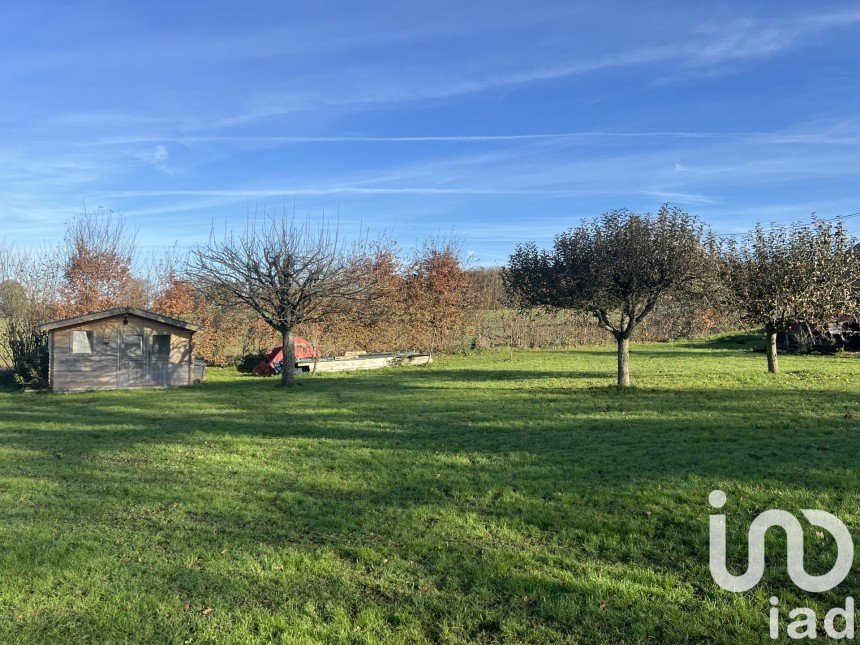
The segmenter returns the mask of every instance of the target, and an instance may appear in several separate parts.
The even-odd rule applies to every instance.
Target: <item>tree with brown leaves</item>
[[[67,317],[95,312],[117,306],[145,306],[146,291],[133,275],[132,268],[136,252],[136,237],[127,230],[123,219],[108,212],[83,212],[69,224],[64,241],[64,255],[63,279],[60,289],[61,314]]]
[[[191,319],[194,315],[197,306],[194,288],[191,282],[178,276],[175,270],[171,268],[161,279],[162,287],[156,294],[152,304],[152,311],[180,319]]]
[[[401,261],[398,256],[396,244],[389,239],[384,237],[371,243],[366,254],[355,258],[360,265],[350,269],[361,275],[370,276],[367,296],[359,300],[348,299],[340,304],[324,324],[303,325],[301,333],[326,354],[334,354],[357,350],[372,352],[388,351],[402,348],[401,330],[405,305],[404,281],[401,272]]]
[[[421,349],[432,352],[443,346],[454,337],[462,334],[469,279],[463,258],[462,244],[459,240],[449,237],[429,237],[416,252],[407,273],[405,284],[409,317],[413,337]]]

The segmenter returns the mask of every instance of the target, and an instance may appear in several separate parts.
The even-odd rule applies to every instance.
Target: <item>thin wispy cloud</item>
[[[136,127],[148,122],[167,124],[184,131],[216,130],[229,129],[286,116],[327,109],[340,111],[373,109],[380,105],[451,99],[488,91],[508,89],[620,69],[661,66],[659,73],[664,81],[675,69],[679,78],[686,79],[695,71],[771,58],[818,42],[823,32],[844,30],[860,23],[860,11],[850,10],[791,17],[734,19],[721,22],[706,21],[659,43],[633,46],[600,54],[560,54],[552,57],[552,63],[540,62],[529,64],[528,57],[507,61],[502,65],[492,58],[475,61],[470,67],[428,68],[406,59],[394,67],[385,59],[357,68],[347,57],[337,70],[308,75],[285,90],[255,88],[239,110],[220,114],[195,113],[146,115],[138,113],[120,114],[101,110],[91,113],[74,113],[56,118],[73,123],[94,123],[103,120]],[[260,34],[258,47],[249,46],[255,36],[245,35],[240,46],[227,39],[230,48],[262,55],[272,39]],[[347,37],[339,46],[345,54],[365,46],[365,40],[352,42]],[[188,49],[195,54],[208,51],[202,46]],[[276,50],[268,53],[286,55],[290,52]],[[438,33],[430,29],[427,37]]]
[[[451,98],[495,89],[556,80],[612,69],[668,63],[679,68],[704,68],[770,57],[809,44],[809,40],[825,30],[848,27],[860,23],[860,11],[852,10],[840,13],[815,14],[793,19],[762,20],[744,19],[700,28],[696,39],[681,38],[673,42],[649,45],[592,57],[579,57],[549,65],[495,73],[485,71],[473,77],[440,77],[434,74],[412,74],[395,85],[385,82],[372,87],[354,88],[346,94],[329,94],[316,90],[291,93],[283,97],[271,94],[261,99],[266,105],[208,124],[214,128],[226,127],[327,105],[331,107],[359,107],[382,103]],[[328,83],[337,88],[339,83]]]
[[[346,135],[320,136],[236,136],[232,135],[145,137],[121,137],[92,142],[98,145],[119,145],[165,141],[188,144],[199,143],[257,143],[261,144],[294,143],[387,143],[456,142],[454,143],[535,141],[561,139],[611,138],[707,138],[733,136],[737,135],[714,132],[605,132],[593,131],[588,132],[475,135],[392,136]]]
[[[244,199],[297,196],[318,196],[347,194],[366,195],[530,195],[578,196],[598,194],[594,191],[555,189],[494,189],[471,187],[445,188],[408,186],[392,188],[386,187],[336,186],[323,187],[284,186],[275,188],[221,189],[196,189],[137,191],[121,191],[105,194],[105,197],[116,198],[138,197],[217,196]]]
[[[381,136],[361,135],[297,136],[252,136],[230,135],[117,137],[89,142],[81,145],[121,145],[164,142],[184,144],[212,143],[273,145],[282,144],[345,143],[463,143],[549,141],[626,138],[657,139],[754,139],[765,143],[782,144],[860,145],[860,134],[853,136],[844,136],[816,133],[751,131],[747,132],[691,131],[648,131],[636,132],[584,131],[571,132],[476,135]]]
[[[226,225],[243,217],[248,205],[273,206],[295,198],[299,210],[340,209],[344,221],[396,229],[409,240],[432,230],[456,230],[495,257],[520,236],[546,236],[580,217],[618,207],[649,208],[670,200],[728,227],[817,210],[827,216],[860,200],[856,153],[860,138],[858,73],[860,9],[729,3],[717,6],[661,2],[637,5],[542,3],[540,8],[485,2],[406,7],[392,13],[389,4],[373,1],[332,11],[323,4],[292,12],[274,4],[258,15],[201,13],[179,4],[155,27],[117,7],[84,2],[62,12],[44,12],[21,4],[0,27],[0,81],[9,100],[0,102],[0,234],[25,239],[62,230],[57,224],[88,204],[128,213],[152,243],[169,234],[190,242],[215,221]]]
[[[170,155],[166,146],[162,144],[158,144],[152,148],[142,152],[137,155],[141,160],[162,172],[172,174],[169,164]]]

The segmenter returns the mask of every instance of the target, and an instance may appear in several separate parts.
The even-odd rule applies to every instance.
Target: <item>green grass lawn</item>
[[[860,361],[850,357],[782,357],[780,376],[765,373],[765,357],[727,340],[633,346],[633,391],[613,388],[615,356],[610,346],[569,351],[495,352],[439,359],[433,366],[303,378],[291,392],[229,370],[211,370],[203,386],[186,389],[58,395],[0,394],[0,642],[367,642],[484,641],[587,642],[766,641],[768,598],[777,594],[784,609],[804,605],[825,611],[858,591],[858,567],[836,591],[811,596],[796,589],[785,574],[785,540],[775,533],[767,574],[756,590],[737,595],[717,589],[708,570],[708,492],[717,487],[728,493],[730,559],[739,574],[746,559],[746,532],[753,516],[768,508],[821,508],[839,515],[857,539],[860,520]],[[822,573],[833,563],[833,540],[808,534],[807,570]]]

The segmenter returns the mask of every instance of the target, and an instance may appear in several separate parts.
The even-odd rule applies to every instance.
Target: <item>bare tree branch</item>
[[[297,326],[323,322],[333,315],[347,310],[358,302],[372,300],[374,276],[366,259],[368,246],[366,237],[363,233],[355,243],[348,244],[341,237],[337,226],[323,220],[315,224],[309,217],[301,221],[286,213],[279,215],[249,216],[242,234],[229,233],[219,240],[212,233],[208,242],[193,249],[186,270],[188,277],[204,292],[214,294],[224,305],[243,305],[252,309],[270,326],[281,334],[284,351],[284,369],[282,373],[282,384],[291,385],[293,381],[294,349],[294,331]]]

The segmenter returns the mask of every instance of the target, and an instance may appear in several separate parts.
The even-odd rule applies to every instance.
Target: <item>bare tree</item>
[[[552,251],[540,251],[534,243],[518,246],[505,271],[506,287],[521,305],[579,309],[593,316],[601,327],[610,332],[617,341],[618,386],[630,386],[629,344],[632,333],[651,312],[660,299],[671,294],[693,298],[703,297],[713,283],[716,265],[716,242],[695,217],[678,208],[663,206],[657,214],[639,214],[625,210],[612,211],[557,236]]]
[[[728,243],[726,266],[730,283],[743,321],[764,327],[768,372],[778,373],[777,332],[785,331],[790,323],[803,321],[814,324],[826,323],[840,314],[856,311],[858,300],[856,283],[860,270],[860,259],[855,240],[849,236],[841,220],[833,224],[812,218],[811,222],[765,228],[758,224],[739,244]]]
[[[293,385],[295,358],[294,331],[298,325],[319,323],[344,310],[345,303],[358,301],[372,296],[372,262],[365,261],[366,239],[350,245],[341,238],[337,227],[323,221],[314,226],[310,219],[297,221],[295,216],[281,215],[263,216],[262,223],[250,216],[242,234],[229,233],[219,240],[213,234],[208,242],[192,249],[186,273],[199,289],[214,295],[225,305],[250,307],[259,317],[280,334],[283,346],[284,364],[280,384],[287,386]]]
[[[57,293],[60,268],[49,249],[29,252],[0,242],[0,341],[0,361],[11,365],[17,381],[22,384],[40,386],[47,385],[48,355],[48,335],[40,330],[40,326],[57,315]]]

